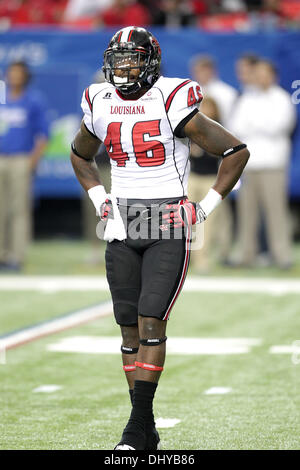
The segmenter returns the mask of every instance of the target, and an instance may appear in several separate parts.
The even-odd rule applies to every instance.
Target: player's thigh
[[[139,315],[153,317],[163,320],[169,319],[170,312],[182,288],[188,268],[190,252],[190,240],[182,239],[160,240],[156,242],[147,249],[143,255],[142,274],[142,288],[139,302],[138,311]]]
[[[106,272],[114,307],[114,312],[117,323],[125,326],[136,325],[138,321],[138,304],[141,287],[141,256],[133,249],[129,247],[123,242],[116,240],[107,244],[105,257],[106,263]]]

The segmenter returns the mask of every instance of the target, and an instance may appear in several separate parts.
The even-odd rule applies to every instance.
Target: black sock
[[[154,422],[153,411],[152,411],[154,395],[157,387],[157,383],[136,380],[133,391],[133,406],[129,420],[123,432],[122,438],[122,442],[132,445],[137,450],[144,449],[146,444],[146,427],[148,422]]]
[[[133,391],[133,407],[131,417],[136,418],[142,418],[148,421],[153,419],[153,401],[155,393],[157,387],[157,383],[150,382],[146,381],[136,380]]]
[[[131,403],[133,406],[133,389],[129,389],[129,391]]]

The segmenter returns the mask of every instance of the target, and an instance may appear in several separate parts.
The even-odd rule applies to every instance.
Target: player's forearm
[[[71,146],[72,149],[70,157],[73,168],[78,180],[84,189],[87,191],[95,186],[101,185],[101,183],[97,167],[94,161],[94,158],[99,148],[101,141],[97,138],[91,135],[82,120],[80,128],[77,133]]]
[[[78,180],[84,189],[87,191],[93,187],[97,186],[102,184],[99,175],[96,165],[93,160],[86,160],[77,156],[71,151],[70,159],[75,173]]]
[[[246,147],[245,148],[223,159],[220,166],[215,184],[213,185],[213,189],[219,193],[223,198],[227,196],[235,185],[239,179],[245,167],[248,160],[250,154]]]
[[[200,204],[206,215],[208,215],[219,205],[221,201],[232,189],[240,177],[249,157],[249,152],[244,144],[223,127],[216,122],[208,118],[199,112],[187,123],[184,129],[186,136],[209,153],[224,157],[220,166],[216,181],[214,185]]]
[[[207,117],[201,113],[198,113],[187,123],[184,129],[186,136],[208,153],[217,156],[222,156],[224,152],[231,148],[241,144],[241,141],[234,136],[227,130],[217,122]]]

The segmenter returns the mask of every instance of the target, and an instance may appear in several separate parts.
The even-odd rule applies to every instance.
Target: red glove
[[[111,200],[107,198],[100,208],[100,219],[105,221],[110,218],[114,218],[113,211],[112,201]]]
[[[163,221],[176,228],[203,222],[207,217],[199,203],[192,202],[187,199],[186,200],[182,200],[177,204],[167,204],[164,209],[162,217]]]

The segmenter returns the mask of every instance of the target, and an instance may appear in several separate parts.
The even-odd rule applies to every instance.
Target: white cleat
[[[133,447],[126,444],[120,444],[116,446],[114,450],[136,450]]]

